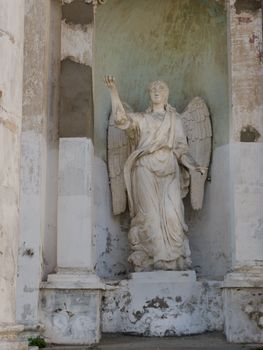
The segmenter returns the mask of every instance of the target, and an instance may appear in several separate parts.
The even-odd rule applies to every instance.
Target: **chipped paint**
[[[5,30],[1,29],[0,30],[0,37],[6,36],[11,42],[13,44],[15,43],[15,39],[13,35],[9,32]]]
[[[257,288],[229,288],[224,291],[224,309],[226,326],[225,327],[228,340],[232,342],[243,343],[263,343],[263,288]],[[258,283],[262,286],[262,283]]]
[[[98,342],[100,338],[100,305],[101,295],[99,291],[84,289],[42,289],[40,300],[40,320],[45,326],[44,336],[48,337],[49,341],[56,344],[93,344]]]
[[[174,277],[166,279],[164,271],[155,272],[155,278],[148,280],[146,275],[142,272],[143,277],[138,281],[134,280],[122,280],[119,285],[112,288],[108,285],[109,290],[104,291],[102,305],[102,332],[116,333],[139,334],[145,336],[176,336],[186,334],[192,334],[223,329],[223,315],[222,296],[219,282],[211,281],[197,282],[191,281],[193,272],[188,276],[183,276],[178,272],[170,272],[170,277],[173,273]],[[177,273],[177,283],[175,276]]]
[[[67,23],[64,19],[61,24],[61,60],[65,60],[67,58],[77,63],[80,63],[85,65],[92,66],[92,47],[93,25],[91,24],[84,25]]]

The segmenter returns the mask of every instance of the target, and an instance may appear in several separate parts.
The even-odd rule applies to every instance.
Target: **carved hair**
[[[149,92],[150,92],[155,88],[157,88],[162,87],[165,91],[165,97],[164,106],[165,110],[172,109],[172,108],[168,103],[169,93],[169,89],[167,84],[163,81],[158,80],[149,84]],[[149,106],[146,111],[147,112],[151,112],[153,107],[151,102]]]

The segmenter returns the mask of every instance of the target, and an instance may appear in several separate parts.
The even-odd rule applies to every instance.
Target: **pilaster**
[[[229,0],[228,5],[228,24],[230,103],[230,184],[232,229],[232,272],[225,277],[224,288],[225,330],[228,340],[234,342],[263,342],[260,313],[262,303],[263,255],[263,213],[262,209],[263,197],[263,160],[262,156],[263,148],[263,76],[262,41],[262,16],[261,1],[249,1]]]
[[[19,172],[20,150],[20,142],[22,115],[23,48],[24,28],[24,1],[8,0],[1,1],[0,22],[0,63],[1,70],[0,81],[0,151],[0,248],[0,346],[0,350],[26,350],[28,347],[26,343],[20,340],[19,335],[24,327],[16,324],[16,286],[19,231]]]
[[[93,162],[94,154],[92,140],[85,138],[61,138],[59,152],[59,177],[58,206],[57,273],[49,275],[47,282],[42,283],[42,290],[40,308],[41,320],[46,327],[45,336],[53,343],[82,344],[93,344],[98,342],[100,338],[100,318],[101,290],[105,289],[104,285],[96,275],[94,271],[96,249],[93,231]]]

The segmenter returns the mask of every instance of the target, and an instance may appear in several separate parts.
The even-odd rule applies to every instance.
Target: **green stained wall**
[[[110,73],[116,77],[120,93],[121,99],[131,105],[134,110],[142,111],[147,107],[149,99],[147,89],[150,82],[157,79],[166,81],[170,88],[170,103],[176,106],[178,111],[182,111],[193,97],[198,95],[204,97],[210,108],[212,116],[214,135],[214,147],[228,143],[228,97],[226,12],[222,1],[210,0],[108,0],[106,4],[98,7],[96,15],[95,30],[95,54],[94,85],[95,118],[94,122],[95,148],[96,154],[105,159],[106,155],[106,139],[107,119],[110,112],[110,102],[109,93],[103,83],[103,76]]]

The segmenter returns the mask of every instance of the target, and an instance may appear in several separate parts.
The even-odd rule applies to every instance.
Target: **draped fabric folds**
[[[163,117],[157,116],[153,112],[137,113],[128,113],[128,123],[123,127],[129,136],[135,150],[129,156],[124,167],[124,177],[127,190],[131,219],[131,227],[129,233],[129,241],[131,245],[132,253],[129,258],[129,262],[134,266],[135,271],[147,271],[155,269],[164,269],[169,270],[186,269],[191,265],[189,243],[185,234],[187,227],[184,221],[184,209],[182,201],[183,189],[187,188],[188,174],[180,163],[181,156],[189,151],[180,116],[172,109],[168,109]]]

